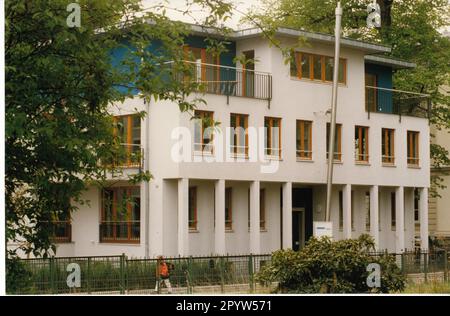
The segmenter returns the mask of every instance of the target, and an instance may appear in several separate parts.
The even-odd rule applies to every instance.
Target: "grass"
[[[450,282],[427,282],[429,283],[413,284],[414,283],[408,284],[403,293],[406,294],[450,294]]]

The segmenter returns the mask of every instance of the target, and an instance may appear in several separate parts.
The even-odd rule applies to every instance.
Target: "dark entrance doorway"
[[[312,235],[313,229],[313,207],[312,203],[313,199],[313,192],[312,188],[293,188],[292,197],[292,249],[296,251],[300,250],[309,239]]]

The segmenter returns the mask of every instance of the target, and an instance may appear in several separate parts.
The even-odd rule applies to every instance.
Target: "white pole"
[[[340,50],[341,28],[341,22],[343,11],[339,0],[337,7],[335,11],[336,18],[335,27],[335,47],[334,66],[333,81],[332,100],[331,115],[330,134],[328,148],[328,158],[327,181],[327,190],[326,213],[326,221],[330,221],[331,215],[331,205],[332,183],[333,173],[334,151],[334,142],[336,130],[336,121],[337,99],[338,86],[339,72]]]

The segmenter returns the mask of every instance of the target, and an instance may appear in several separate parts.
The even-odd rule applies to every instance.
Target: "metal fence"
[[[24,267],[27,272],[27,277],[21,282],[24,284],[16,284],[14,294],[67,294],[71,293],[90,294],[148,294],[167,293],[168,289],[161,286],[157,288],[156,286],[160,280],[157,274],[158,259],[130,259],[123,255],[122,256],[84,257],[67,257],[43,259],[23,259]],[[242,255],[240,256],[188,257],[165,258],[165,262],[174,268],[170,272],[170,282],[174,293],[182,294],[197,293],[251,293],[261,286],[255,283],[255,275],[263,265],[270,261],[271,255]],[[68,280],[72,280],[72,273],[76,273],[79,268],[80,285],[75,287],[69,287]]]
[[[162,286],[157,287],[160,281],[157,271],[158,259],[130,259],[124,255],[120,256],[84,257],[73,257],[41,259],[22,259],[26,274],[21,284],[16,284],[14,291],[8,290],[10,294],[120,294],[152,294],[167,293],[168,289]],[[270,292],[270,287],[263,287],[254,280],[256,275],[264,265],[270,263],[271,255],[266,255],[250,255],[195,257],[185,257],[165,258],[165,262],[172,267],[170,271],[170,281],[173,294],[218,293],[253,293]],[[397,265],[408,279],[414,282],[441,281],[449,282],[449,270],[450,254],[443,249],[431,252],[415,251],[407,251],[401,254],[391,254],[387,252],[369,253],[374,257],[387,256],[393,256]],[[71,288],[68,283],[78,268],[80,284]]]

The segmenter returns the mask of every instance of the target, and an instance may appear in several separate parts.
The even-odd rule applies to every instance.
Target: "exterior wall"
[[[285,65],[281,52],[264,41],[256,38],[236,42],[236,55],[254,48],[257,62],[255,70],[271,72],[273,79],[273,99],[270,104],[266,101],[248,98],[230,97],[228,105],[226,96],[212,95],[193,95],[189,98],[202,97],[209,103],[198,108],[214,112],[214,119],[220,122],[220,127],[230,126],[230,113],[249,114],[249,127],[264,127],[264,116],[282,117],[282,160],[271,162],[279,165],[274,173],[263,173],[260,168],[270,163],[266,160],[235,162],[175,162],[171,157],[173,146],[180,141],[173,137],[173,131],[180,126],[193,130],[193,124],[190,113],[180,113],[177,105],[166,100],[145,104],[140,98],[128,99],[124,103],[112,106],[111,111],[116,115],[122,115],[149,108],[149,112],[141,126],[141,140],[153,179],[148,186],[141,184],[141,241],[139,245],[114,244],[99,244],[98,227],[100,219],[99,190],[92,188],[85,194],[91,201],[91,206],[83,205],[73,216],[73,244],[60,244],[57,254],[88,255],[122,254],[141,257],[145,255],[145,230],[148,224],[149,238],[149,256],[164,255],[178,255],[178,178],[188,178],[190,186],[197,186],[197,201],[199,224],[198,232],[191,232],[188,236],[189,253],[193,255],[206,255],[214,252],[214,181],[225,178],[227,187],[233,186],[233,231],[225,234],[226,252],[232,254],[249,253],[248,208],[248,189],[250,181],[261,181],[261,188],[266,188],[266,201],[267,231],[260,233],[261,252],[266,253],[280,248],[281,243],[280,200],[280,184],[287,182],[313,188],[313,220],[323,220],[325,211],[326,153],[326,124],[329,120],[328,110],[331,102],[331,84],[290,78],[289,65]],[[365,111],[365,99],[364,78],[365,71],[364,52],[343,47],[341,56],[347,59],[347,82],[339,88],[337,122],[342,124],[342,144],[343,162],[335,164],[334,181],[336,185],[332,201],[332,217],[336,239],[344,238],[343,232],[339,231],[338,216],[339,209],[338,192],[343,184],[351,184],[354,192],[354,213],[355,227],[351,237],[366,233],[364,199],[365,192],[373,185],[380,186],[380,249],[396,250],[396,236],[390,225],[390,192],[399,186],[405,187],[405,244],[408,249],[412,243],[414,226],[412,219],[411,187],[429,187],[429,129],[427,120],[413,117],[402,117],[401,123],[398,116],[371,112],[370,119]],[[313,159],[309,162],[299,162],[296,158],[296,119],[312,120],[312,141]],[[354,125],[369,126],[370,162],[366,165],[356,164],[354,160]],[[395,139],[396,167],[383,167],[381,161],[381,128],[392,128],[396,130]],[[408,168],[406,161],[406,134],[408,130],[420,131],[420,168]],[[333,56],[333,46],[314,43],[299,50]],[[150,208],[146,210],[144,197],[149,194]],[[282,39],[283,45],[292,44],[291,39]],[[224,136],[224,132],[216,134],[215,139]]]

